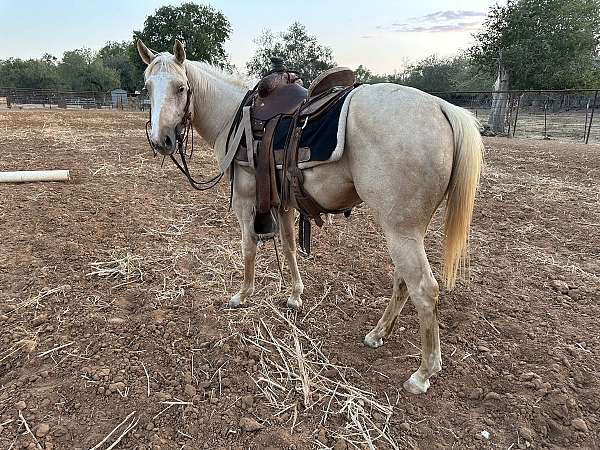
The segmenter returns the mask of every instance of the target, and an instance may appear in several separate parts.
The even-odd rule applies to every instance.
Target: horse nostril
[[[171,147],[172,145],[172,141],[169,135],[168,134],[165,138],[165,144],[167,147]]]

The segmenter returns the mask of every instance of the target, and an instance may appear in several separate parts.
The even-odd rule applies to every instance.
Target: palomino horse
[[[465,260],[468,247],[468,237],[482,160],[483,146],[476,119],[467,111],[415,89],[394,84],[383,83],[361,86],[351,100],[348,113],[344,154],[339,161],[304,170],[305,188],[321,206],[333,210],[347,209],[362,202],[366,203],[383,229],[391,258],[395,267],[392,297],[382,317],[365,338],[365,344],[374,348],[381,346],[391,332],[397,317],[409,297],[416,308],[420,324],[422,354],[420,366],[403,385],[410,393],[425,393],[430,385],[429,378],[442,369],[437,314],[438,284],[432,273],[424,248],[424,236],[432,216],[443,200],[447,199],[445,223],[444,278],[448,288],[453,289],[459,268]],[[237,109],[248,90],[243,82],[206,63],[187,61],[183,45],[177,40],[173,53],[153,53],[138,39],[137,47],[142,60],[146,63],[145,80],[152,107],[150,140],[153,147],[163,155],[173,154],[187,103],[193,118],[193,126],[215,151],[218,161],[224,161],[228,133]],[[255,206],[255,179],[252,167],[235,166],[232,205],[241,226],[244,275],[242,287],[230,300],[230,306],[238,306],[253,294],[257,240],[253,226]],[[294,210],[277,211],[282,245],[291,274],[292,286],[288,307],[300,308],[303,285],[297,265],[294,229]]]

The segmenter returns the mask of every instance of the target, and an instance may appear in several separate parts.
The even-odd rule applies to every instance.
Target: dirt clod
[[[255,432],[263,429],[264,425],[261,424],[254,419],[249,417],[244,417],[240,419],[239,425],[242,430],[248,432]]]
[[[559,280],[552,280],[551,285],[554,290],[563,294],[567,294],[569,292],[569,288],[568,284],[563,281]]]
[[[588,427],[586,423],[583,419],[579,418],[577,418],[572,420],[571,425],[577,430],[583,432],[587,432],[589,431]]]
[[[20,411],[22,411],[26,409],[27,407],[26,402],[21,400],[21,401],[16,402],[14,406]]]
[[[47,435],[50,430],[50,426],[46,423],[41,423],[36,429],[35,433],[37,437],[43,437]]]
[[[197,392],[196,388],[192,385],[190,384],[186,384],[184,388],[184,393],[190,398],[195,396]]]

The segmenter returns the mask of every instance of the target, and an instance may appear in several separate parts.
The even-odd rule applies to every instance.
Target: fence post
[[[508,127],[506,137],[510,138],[511,136],[512,121],[512,117],[514,106],[514,99],[513,92],[509,94],[508,106],[508,110],[505,124],[507,121]]]
[[[520,103],[521,99],[524,94],[520,94],[517,98],[517,103],[515,117],[512,133],[512,137],[516,136],[515,135],[517,125],[518,115],[519,115]]]
[[[589,122],[586,136],[585,140],[585,144],[588,144],[594,115],[597,97],[598,95],[598,91],[596,91],[594,96],[594,100],[592,105],[592,109]]]
[[[588,120],[589,116],[589,112],[591,100],[589,98],[586,106],[586,111],[584,129],[584,133],[583,137],[584,141],[585,141],[587,133]]]
[[[547,115],[548,101],[548,97],[547,97],[544,104],[544,139],[548,140],[547,131]]]

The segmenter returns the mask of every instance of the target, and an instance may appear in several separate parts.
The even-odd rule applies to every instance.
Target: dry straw
[[[250,318],[253,332],[241,336],[242,341],[255,347],[259,353],[259,374],[254,380],[258,388],[269,404],[275,411],[274,416],[289,414],[290,429],[292,433],[298,424],[299,417],[305,412],[319,416],[321,424],[329,429],[331,438],[344,440],[353,447],[374,449],[384,445],[394,449],[400,448],[390,431],[390,419],[394,410],[388,400],[384,402],[377,399],[376,393],[360,388],[349,381],[348,376],[356,370],[332,363],[322,349],[322,344],[297,326],[295,313],[283,313],[273,306],[270,298],[259,302],[262,319]],[[345,422],[343,426],[335,426],[333,416]]]

